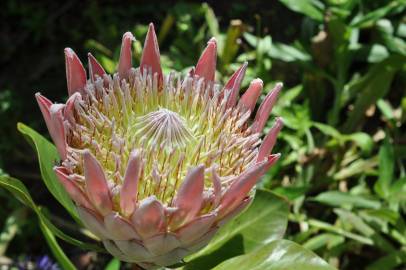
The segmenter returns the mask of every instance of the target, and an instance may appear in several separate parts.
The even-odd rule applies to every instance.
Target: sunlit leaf
[[[334,206],[345,206],[356,207],[367,208],[378,209],[382,204],[377,200],[366,198],[359,194],[355,195],[348,193],[336,191],[327,191],[322,193],[321,193],[311,200]]]
[[[313,19],[318,21],[322,21],[323,19],[323,14],[321,10],[323,7],[322,3],[318,1],[314,0],[303,0],[299,1],[295,0],[278,0],[281,2],[287,7],[293,11],[304,14],[305,15]]]
[[[293,242],[286,240],[277,240],[255,250],[250,253],[230,259],[212,269],[216,270],[245,269],[256,270],[298,270],[296,269],[305,270],[334,270],[335,268],[326,263],[326,262],[310,251]]]
[[[59,181],[56,176],[53,170],[53,167],[58,160],[60,159],[58,154],[54,145],[52,144],[41,135],[34,130],[27,126],[21,123],[18,123],[17,128],[26,138],[31,144],[36,152],[37,152],[42,178],[47,188],[63,207],[77,220],[79,220],[76,210],[72,201]]]
[[[269,243],[277,239],[281,239],[285,232],[287,224],[288,205],[283,199],[268,191],[262,190],[257,190],[254,201],[246,211],[238,217],[222,227],[206,248],[185,260],[189,262],[185,269],[191,269],[195,270],[202,269],[209,269],[224,260],[231,257],[249,252],[258,247]]]

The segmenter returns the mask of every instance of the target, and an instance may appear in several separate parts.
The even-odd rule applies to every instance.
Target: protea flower
[[[85,226],[103,242],[106,249],[113,255],[123,261],[136,263],[146,268],[171,265],[206,245],[222,225],[246,208],[253,196],[252,189],[260,178],[279,158],[280,154],[270,154],[283,123],[279,117],[269,132],[262,141],[261,134],[282,85],[278,84],[264,99],[252,121],[250,117],[263,86],[261,79],[254,79],[238,102],[239,89],[247,67],[246,62],[234,73],[224,87],[215,83],[216,53],[216,39],[211,39],[194,68],[185,76],[174,72],[167,75],[162,74],[159,50],[153,24],[149,25],[139,68],[132,68],[131,42],[135,39],[128,31],[123,37],[117,73],[110,76],[89,52],[88,59],[89,77],[78,57],[70,48],[65,49],[66,70],[69,98],[65,104],[54,104],[39,93],[36,97],[51,136],[61,157],[61,165],[54,168],[56,175],[76,205],[79,214]]]

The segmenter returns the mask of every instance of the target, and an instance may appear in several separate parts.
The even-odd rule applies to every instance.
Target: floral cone
[[[185,77],[177,73],[163,74],[160,63],[160,55],[154,28],[151,23],[146,38],[139,68],[132,68],[131,44],[134,38],[130,32],[124,33],[117,73],[110,76],[89,52],[88,59],[89,77],[78,57],[70,48],[65,49],[67,83],[69,98],[65,104],[54,104],[37,92],[36,97],[51,136],[61,157],[61,165],[54,168],[56,175],[76,205],[81,219],[86,227],[103,241],[105,248],[113,255],[123,261],[136,263],[146,268],[171,265],[178,262],[187,255],[197,251],[206,245],[222,225],[246,208],[252,199],[252,189],[260,178],[279,158],[280,154],[270,154],[283,121],[279,118],[262,141],[261,135],[282,85],[278,84],[265,98],[251,122],[250,117],[263,86],[261,79],[254,79],[238,102],[238,94],[247,66],[246,62],[234,73],[223,88],[215,83],[216,54],[216,39],[211,39],[194,69]]]

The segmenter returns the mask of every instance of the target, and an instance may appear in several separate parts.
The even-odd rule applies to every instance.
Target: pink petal
[[[232,210],[231,211],[227,211],[225,215],[222,217],[221,218],[218,223],[218,226],[222,226],[226,224],[229,221],[233,219],[244,211],[252,201],[253,197],[247,197],[238,205]]]
[[[231,77],[224,87],[223,90],[224,92],[227,88],[230,92],[227,103],[227,107],[229,108],[235,106],[238,96],[239,91],[247,68],[248,63],[244,61],[244,63]]]
[[[151,261],[160,266],[165,266],[172,265],[181,261],[181,259],[185,257],[189,252],[186,250],[182,248],[176,248],[168,253],[158,256],[151,258]]]
[[[113,206],[110,194],[110,192],[104,172],[100,164],[94,156],[87,150],[83,153],[84,163],[85,189],[87,194],[89,198],[95,207],[104,215],[105,215],[111,212]]]
[[[261,79],[254,79],[250,84],[249,88],[247,89],[241,98],[239,102],[246,110],[253,111],[255,107],[257,101],[260,95],[263,88],[263,83]]]
[[[214,207],[217,207],[221,199],[221,180],[215,169],[213,167],[212,172],[212,177],[214,193]]]
[[[141,261],[149,261],[152,256],[153,258],[153,254],[152,254],[141,244],[137,241],[117,240],[116,239],[115,243],[120,250],[121,250],[127,255],[132,258],[136,261],[140,262]]]
[[[81,95],[79,92],[75,92],[77,93],[72,94],[67,101],[66,104],[64,111],[64,119],[68,120],[70,124],[75,124],[76,122],[74,114],[75,108],[75,102],[76,104],[77,100],[81,100]]]
[[[103,239],[109,238],[109,235],[105,227],[103,222],[99,216],[97,214],[90,210],[80,206],[78,206],[77,209],[79,215],[84,225],[94,234],[100,238]]]
[[[88,60],[89,76],[92,82],[94,82],[98,76],[101,78],[103,78],[104,74],[106,74],[105,70],[104,69],[101,65],[91,53],[88,53]]]
[[[260,162],[264,160],[271,152],[275,144],[277,137],[278,133],[279,133],[283,126],[283,123],[282,118],[278,117],[279,118],[276,118],[274,126],[271,128],[269,132],[264,139],[259,149],[258,157],[257,158],[257,162]]]
[[[267,162],[265,166],[263,172],[264,170],[264,173],[278,161],[281,155],[280,153],[276,153],[278,154],[273,154],[268,156]]]
[[[180,246],[181,243],[180,243],[175,234],[169,233],[163,233],[156,235],[144,241],[145,246],[149,251],[155,255],[160,255],[165,254],[175,249]]]
[[[204,235],[192,243],[187,246],[187,250],[188,250],[193,253],[198,251],[207,245],[217,232],[218,231],[218,227],[213,227]]]
[[[151,23],[148,30],[145,41],[140,65],[141,72],[144,72],[144,68],[148,70],[150,67],[152,70],[152,74],[158,73],[159,81],[161,82],[163,78],[161,66],[160,61],[160,55],[158,43],[154,28],[154,25]]]
[[[69,48],[65,48],[65,63],[66,69],[67,85],[69,96],[78,91],[81,92],[85,86],[86,84],[86,72],[80,60],[73,50]]]
[[[141,169],[141,156],[138,151],[133,151],[130,155],[126,171],[124,177],[123,184],[120,193],[120,207],[122,212],[124,216],[128,216],[134,212],[136,206],[138,189],[138,183],[140,175]]]
[[[184,245],[188,245],[192,243],[201,237],[208,232],[211,227],[216,219],[217,213],[211,213],[196,218],[176,231],[177,236],[178,234],[178,238],[182,243]]]
[[[273,90],[266,96],[264,100],[261,104],[258,110],[253,124],[254,132],[261,132],[263,129],[268,119],[272,109],[275,103],[283,85],[282,83],[277,83]]]
[[[105,239],[107,240],[103,240],[104,247],[105,247],[107,251],[115,257],[122,261],[127,262],[133,262],[131,259],[118,248],[114,241],[109,240]]]
[[[45,97],[40,94],[41,93],[37,93],[36,92],[35,97],[40,108],[42,114],[46,123],[48,130],[49,132],[52,128],[52,123],[50,113],[50,108],[52,104],[52,102]]]
[[[110,239],[119,240],[123,240],[140,239],[140,238],[131,225],[131,224],[124,220],[119,214],[115,212],[115,213],[111,212],[111,213],[105,216],[104,219],[105,226],[109,234],[110,238]]]
[[[84,193],[74,181],[70,179],[66,168],[61,166],[59,167],[54,167],[54,170],[60,182],[63,186],[69,195],[75,203],[81,206],[83,206],[89,209],[93,209],[93,208],[91,204],[86,197]]]
[[[131,32],[126,32],[123,36],[118,67],[118,73],[120,77],[120,79],[127,79],[129,70],[132,68],[132,43],[135,39],[132,34]]]
[[[65,106],[61,104],[52,104],[52,102],[37,92],[35,96],[41,111],[46,123],[47,127],[52,139],[56,146],[59,154],[62,159],[66,159],[66,148],[65,129],[63,123],[63,119],[62,112]]]
[[[264,168],[268,161],[263,161],[247,169],[239,176],[233,182],[223,196],[220,205],[219,213],[219,217],[223,217],[227,213],[231,211],[246,197],[248,193],[254,186],[258,181],[264,172]]]
[[[51,130],[49,131],[52,138],[60,155],[63,160],[66,159],[67,153],[67,149],[66,151],[67,146],[65,132],[65,128],[64,124],[63,113],[65,106],[64,104],[52,104],[49,111],[50,112],[51,122]]]
[[[160,233],[164,232],[166,228],[166,220],[164,208],[160,201],[156,199],[154,195],[141,201],[139,208],[135,211],[131,219],[137,231],[144,239]]]
[[[199,59],[195,69],[194,75],[197,75],[204,78],[209,81],[214,81],[215,77],[216,68],[217,52],[217,46],[215,38],[212,38],[208,43],[207,47],[205,49]]]
[[[182,224],[187,222],[196,216],[200,209],[203,201],[204,177],[204,165],[200,165],[189,170],[176,195],[173,205],[173,207],[177,208],[177,211],[173,214],[171,222],[175,227]]]

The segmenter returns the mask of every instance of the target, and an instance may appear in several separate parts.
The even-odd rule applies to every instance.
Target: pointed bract
[[[196,75],[204,78],[209,81],[214,81],[215,79],[216,66],[217,56],[217,46],[215,38],[212,38],[208,43],[207,47],[205,49],[199,59],[195,69],[194,75]]]
[[[278,133],[279,133],[283,126],[283,123],[282,118],[278,117],[279,118],[276,118],[274,126],[271,128],[269,132],[264,139],[259,149],[258,157],[257,158],[257,162],[260,162],[264,160],[271,152],[275,144],[277,137]]]
[[[233,210],[247,195],[248,193],[254,186],[263,174],[264,173],[264,169],[268,162],[264,161],[254,165],[249,168],[244,172],[236,179],[232,183],[228,189],[223,196],[220,204],[219,215],[221,217]]]
[[[136,205],[138,189],[138,185],[140,174],[142,167],[142,162],[140,152],[133,150],[130,155],[127,167],[124,177],[123,184],[120,193],[120,207],[124,215],[128,216],[134,212]]]
[[[145,239],[157,234],[165,231],[166,227],[166,218],[164,209],[160,201],[157,200],[155,196],[151,196],[141,201],[140,205],[131,218],[132,222],[139,233],[140,233],[141,237]]]
[[[92,82],[93,82],[96,80],[97,76],[101,78],[103,78],[104,74],[106,74],[105,70],[104,69],[101,65],[91,53],[88,53],[88,60],[89,76]]]
[[[65,105],[63,104],[52,104],[50,108],[50,112],[51,122],[52,129],[50,130],[50,134],[57,148],[59,154],[62,159],[65,159],[67,155],[67,151],[66,149],[67,147],[65,130],[63,112]]]
[[[145,69],[150,69],[152,70],[152,74],[158,73],[158,77],[160,82],[162,82],[163,78],[162,70],[160,60],[160,55],[158,43],[153,24],[151,23],[148,30],[144,44],[144,46],[142,54],[140,66],[141,72],[144,72]]]
[[[254,132],[261,132],[263,129],[268,119],[274,105],[283,86],[283,84],[281,83],[277,83],[276,85],[270,93],[266,96],[264,100],[261,104],[257,112],[253,125]]]
[[[74,51],[69,48],[65,48],[65,59],[66,73],[68,93],[70,97],[74,92],[82,92],[86,84],[86,72],[84,67],[80,60]]]
[[[93,209],[92,205],[91,204],[86,197],[84,193],[79,187],[73,180],[69,179],[69,173],[66,169],[66,168],[61,166],[57,167],[57,165],[54,169],[58,179],[74,202],[76,202],[78,205],[83,206],[89,209]]]
[[[132,67],[132,43],[135,39],[131,32],[126,32],[123,36],[118,67],[118,73],[120,77],[120,79],[127,79],[129,74],[129,72]]]
[[[178,220],[182,220],[182,223],[185,223],[194,217],[200,209],[203,201],[204,175],[204,168],[203,164],[198,166],[190,169],[189,170],[183,182],[178,190],[173,206],[177,209],[173,217],[173,224],[180,225]]]
[[[248,63],[244,62],[242,66],[234,73],[224,87],[224,91],[230,91],[230,93],[227,102],[227,108],[229,108],[235,106],[241,86],[241,84],[244,78]]]
[[[109,214],[113,207],[110,192],[104,172],[100,164],[94,156],[86,149],[83,155],[84,163],[84,168],[85,184],[86,192],[89,198],[95,207],[104,215]]]
[[[262,91],[263,87],[263,83],[261,79],[254,79],[250,84],[249,88],[247,89],[241,98],[240,97],[239,103],[243,108],[252,112],[254,109],[257,101]]]

